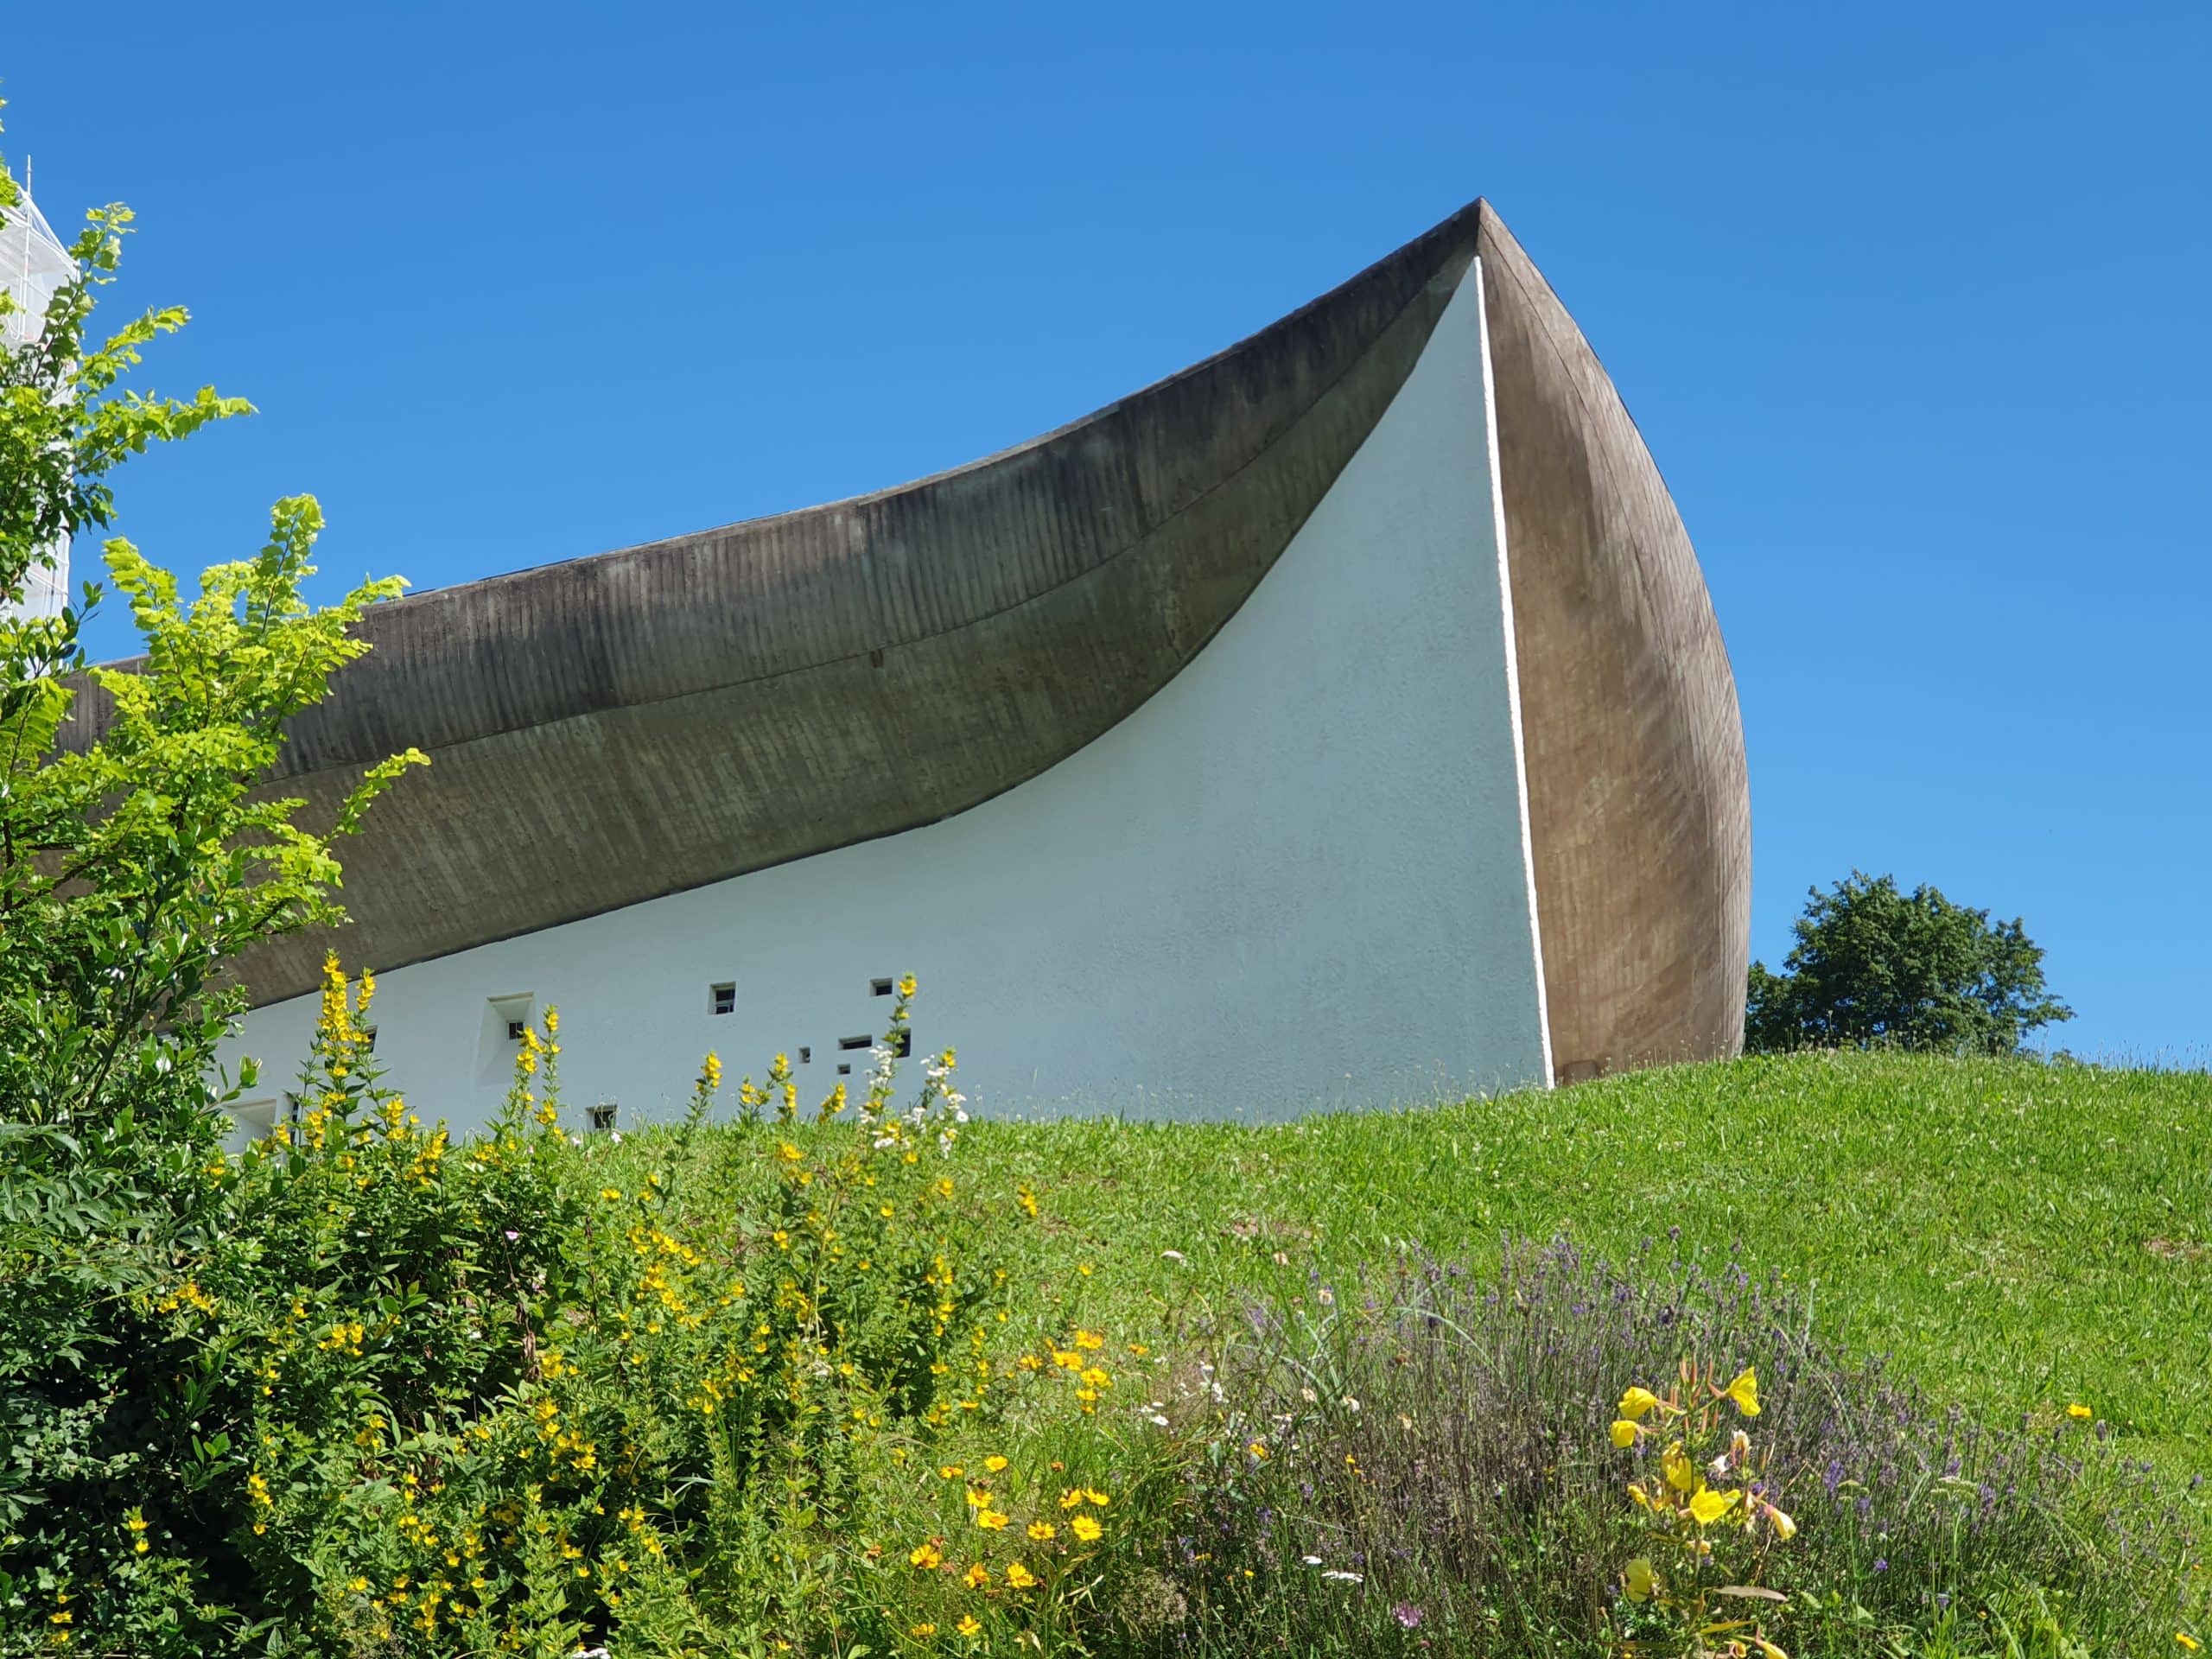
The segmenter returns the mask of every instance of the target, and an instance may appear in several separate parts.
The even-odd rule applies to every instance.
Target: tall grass
[[[2148,1465],[2117,1452],[2107,1427],[2066,1414],[1993,1428],[1933,1401],[1880,1363],[1843,1357],[1816,1330],[1801,1295],[1732,1263],[1715,1277],[1649,1243],[1619,1268],[1591,1260],[1564,1242],[1542,1249],[1508,1245],[1496,1274],[1417,1259],[1355,1292],[1315,1278],[1301,1306],[1256,1303],[1213,1333],[1213,1368],[1184,1407],[1221,1414],[1245,1455],[1209,1460],[1192,1475],[1193,1518],[1161,1549],[1160,1572],[1192,1611],[1164,1647],[1364,1656],[1427,1651],[1517,1659],[1617,1651],[1626,1632],[1621,1571],[1645,1535],[1626,1485],[1653,1478],[1653,1452],[1618,1448],[1607,1432],[1626,1384],[1668,1382],[1686,1356],[1760,1378],[1756,1492],[1796,1516],[1796,1536],[1766,1557],[1786,1648],[1799,1655],[1908,1652],[1939,1639],[1957,1651],[1999,1653],[2040,1619],[2096,1654],[2164,1654],[2203,1611],[2190,1516],[2161,1495]]]

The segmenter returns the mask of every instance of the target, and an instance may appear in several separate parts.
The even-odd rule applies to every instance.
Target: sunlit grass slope
[[[1027,1264],[1052,1302],[1067,1294],[1138,1325],[1196,1302],[1227,1306],[1254,1287],[1298,1295],[1403,1246],[1473,1261],[1494,1257],[1500,1236],[1570,1236],[1618,1257],[1645,1239],[1719,1263],[1733,1249],[1749,1271],[1779,1271],[1812,1297],[1817,1324],[1859,1351],[1887,1352],[1916,1381],[1993,1420],[2084,1403],[2171,1472],[2212,1471],[2212,1076],[1893,1057],[1820,1055],[1669,1069],[1545,1092],[1402,1113],[1321,1116],[1281,1128],[1071,1122],[979,1124],[962,1150],[967,1180],[1001,1192],[1033,1189],[1046,1217]]]

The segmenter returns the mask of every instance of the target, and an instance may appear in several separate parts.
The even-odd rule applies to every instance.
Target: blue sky
[[[163,562],[188,569],[257,545],[271,498],[310,489],[330,514],[329,579],[391,571],[435,586],[833,499],[962,462],[1069,419],[1231,342],[1337,283],[1478,194],[1494,200],[1601,353],[1666,474],[1701,556],[1738,675],[1751,759],[1758,954],[1778,957],[1808,887],[1863,866],[2024,919],[2079,1019],[2057,1038],[2081,1052],[2147,1058],[2212,1055],[2212,425],[2211,149],[2202,109],[2212,7],[2045,5],[1236,7],[182,6],[107,0],[12,15],[0,54],[10,158],[34,157],[38,198],[58,225],[113,197],[142,216],[119,306],[183,301],[195,323],[149,363],[157,388],[217,383],[263,411],[124,474],[123,528]],[[110,655],[130,644],[118,612],[93,639]]]

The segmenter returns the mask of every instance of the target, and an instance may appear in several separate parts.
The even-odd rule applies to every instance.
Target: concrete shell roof
[[[1748,795],[1733,682],[1693,551],[1652,461],[1580,333],[1490,207],[1478,200],[1329,294],[1221,354],[1045,436],[969,466],[880,493],[416,595],[374,609],[360,629],[373,646],[290,731],[281,783],[327,815],[366,764],[410,743],[431,752],[346,851],[346,958],[387,969],[927,823],[979,804],[1065,758],[1130,713],[1185,665],[1253,590],[1388,407],[1478,253],[1485,272],[1553,1052],[1565,1073],[1732,1051],[1740,1041],[1749,899]],[[257,1004],[312,989],[327,938],[305,935],[272,943],[245,964]],[[71,741],[96,735],[109,711],[88,694]]]

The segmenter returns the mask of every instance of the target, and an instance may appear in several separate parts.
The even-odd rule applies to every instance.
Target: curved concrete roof
[[[1316,302],[1219,355],[1047,435],[972,465],[881,493],[417,595],[375,608],[360,626],[373,646],[290,731],[281,784],[327,815],[366,763],[412,742],[434,755],[346,853],[349,958],[394,968],[936,821],[1019,785],[1114,726],[1180,670],[1249,595],[1381,417],[1478,253],[1485,264],[1541,924],[1554,1049],[1564,1074],[1732,1051],[1740,1041],[1748,924],[1748,806],[1740,725],[1726,655],[1687,535],[1633,423],[1573,322],[1491,210],[1479,200]],[[311,989],[327,939],[302,935],[266,946],[245,965],[257,1004]],[[82,700],[73,741],[105,725],[104,697]]]

